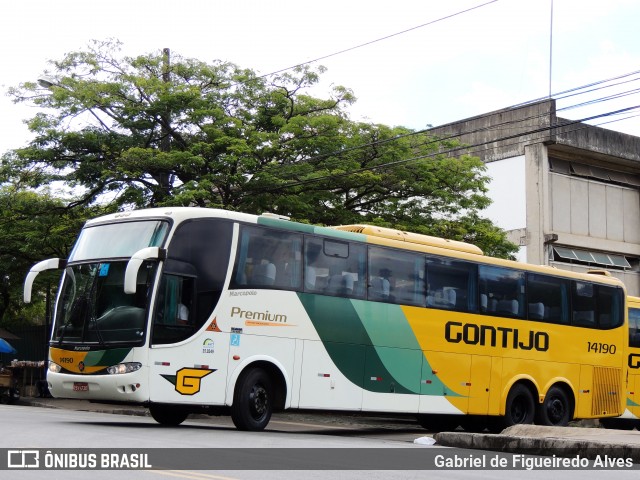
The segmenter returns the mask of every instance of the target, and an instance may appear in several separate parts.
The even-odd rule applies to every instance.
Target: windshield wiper
[[[61,328],[62,331],[58,340],[58,345],[61,345],[68,330],[75,330],[76,326],[80,324],[79,319],[82,323],[83,327],[81,337],[84,338],[84,327],[86,324],[88,298],[84,294],[75,299],[74,303],[70,306],[70,313],[67,322],[64,323]]]
[[[98,280],[97,272],[99,268],[99,264],[94,277],[93,277],[90,289],[87,298],[87,312],[86,317],[83,318],[83,331],[82,340],[86,342],[87,330],[91,331],[92,325],[96,338],[101,346],[104,346],[104,341],[100,330],[95,312],[96,312],[96,295]]]

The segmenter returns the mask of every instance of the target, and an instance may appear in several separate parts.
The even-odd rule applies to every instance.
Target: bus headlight
[[[48,370],[53,373],[58,373],[61,371],[62,367],[59,365],[53,362],[49,361],[48,364]]]
[[[141,368],[142,364],[138,362],[126,362],[128,363],[123,363],[108,367],[106,371],[110,374],[124,374],[133,372],[138,370]]]

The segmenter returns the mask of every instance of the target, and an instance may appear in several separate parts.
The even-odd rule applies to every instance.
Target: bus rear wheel
[[[532,424],[535,416],[535,402],[531,390],[522,384],[515,384],[512,388],[507,397],[505,415],[502,422],[505,428],[518,424]]]
[[[549,426],[567,426],[572,417],[572,404],[564,389],[553,385],[546,394],[543,404],[539,405],[536,417],[536,423]]]
[[[271,379],[267,373],[261,368],[254,368],[243,373],[237,383],[234,393],[233,403],[231,407],[231,415],[233,422],[237,429],[245,431],[260,431],[264,430],[269,422],[273,411],[273,392]]]
[[[150,414],[155,421],[162,425],[173,426],[179,425],[185,421],[189,414],[189,413],[186,409],[176,406],[152,404],[149,407]]]

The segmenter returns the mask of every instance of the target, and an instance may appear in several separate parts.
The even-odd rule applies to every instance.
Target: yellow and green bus
[[[298,223],[273,215],[258,216],[213,209],[167,207],[107,215],[87,222],[68,259],[48,259],[33,266],[25,281],[25,301],[29,301],[37,273],[55,267],[63,270],[56,303],[47,380],[54,397],[146,405],[158,423],[177,425],[192,412],[229,413],[239,430],[263,430],[274,411],[284,409],[390,413],[415,416],[425,428],[439,429],[463,424],[469,428],[500,427],[521,423],[565,425],[572,419],[620,416],[624,410],[625,343],[627,335],[625,286],[611,276],[583,274],[487,257],[473,245],[367,225],[320,227]]]
[[[625,383],[626,387],[626,408],[624,412],[620,417],[601,419],[601,424],[608,428],[626,429],[631,430],[635,428],[640,430],[640,298],[629,296],[627,300],[628,302],[628,321],[629,331],[626,358],[627,358]]]

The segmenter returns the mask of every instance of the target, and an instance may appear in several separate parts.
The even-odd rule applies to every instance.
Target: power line
[[[580,91],[562,96],[554,96],[553,98],[557,100],[561,100],[567,98],[592,92],[621,85],[628,83],[639,81],[640,77],[619,82],[599,87],[588,90]],[[602,82],[605,83],[607,82]]]
[[[421,28],[458,16],[483,7],[498,1],[499,0],[492,0],[485,3],[436,19],[420,25],[373,40],[351,47],[304,62],[266,74],[255,77],[258,78],[264,78],[273,75],[305,65],[313,63],[342,54],[392,38]]]
[[[612,120],[605,122],[603,122],[596,124],[597,126],[604,125],[610,123],[614,123],[619,121],[623,121],[632,118],[639,117],[640,115],[640,114],[636,114],[638,115],[632,115],[622,118]]]
[[[297,163],[305,162],[309,163],[333,156],[340,156],[356,150],[387,144],[406,138],[431,133],[434,127],[392,137],[387,139],[374,141],[311,157],[302,160]],[[442,137],[437,137],[432,140],[425,142],[423,146],[431,144],[455,139],[461,136],[475,133],[507,129],[512,125],[549,116],[547,111],[539,114],[533,115],[515,120],[510,120],[485,127],[482,127]],[[591,104],[599,103],[631,94],[638,93],[636,89],[619,93],[610,96],[556,109],[557,112]],[[612,79],[597,81],[584,86],[566,90],[574,92],[586,87],[593,86],[611,81]],[[621,78],[640,72],[639,71],[617,77],[613,79]],[[514,109],[529,104],[519,104],[509,108]],[[526,132],[519,135],[526,135]]]
[[[582,123],[599,118],[611,116],[639,109],[640,105],[635,106],[582,118],[578,120],[573,120],[560,124],[546,126],[515,134],[489,140],[471,145],[466,145],[443,151],[438,152],[376,165],[338,174],[331,174],[310,179],[293,182],[268,189],[263,189],[261,193],[277,191],[313,183],[320,181],[347,177],[356,174],[386,168],[429,158],[439,155],[444,155],[459,152],[470,154],[469,150],[496,142],[503,141],[565,127]],[[583,126],[572,131],[576,131],[587,127]],[[247,193],[254,194],[257,192],[254,191]],[[523,143],[521,141],[514,144]]]
[[[612,100],[635,94],[640,93],[640,88],[629,90],[624,92],[620,92],[607,96],[587,101],[567,107],[562,108],[564,109],[580,108],[582,107],[599,103],[606,101]]]
[[[627,73],[614,77],[602,80],[597,81],[577,87],[562,91],[553,93],[550,97],[557,99],[566,98],[561,96],[563,95],[585,89],[590,87],[599,85],[631,76],[640,74],[640,69],[632,72]],[[514,105],[514,107],[524,106],[529,104],[538,102],[550,98],[546,96],[544,97],[540,97],[530,100]],[[638,79],[634,79],[634,81]]]

